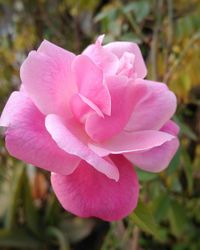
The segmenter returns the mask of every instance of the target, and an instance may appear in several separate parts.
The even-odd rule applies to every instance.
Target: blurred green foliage
[[[98,34],[106,33],[105,42],[117,40],[127,40],[139,43],[148,67],[148,79],[163,81],[176,93],[178,100],[178,107],[175,119],[181,127],[180,139],[181,147],[172,161],[168,169],[159,174],[150,174],[137,169],[141,186],[140,201],[136,210],[125,220],[109,224],[95,219],[84,219],[77,218],[65,212],[60,206],[50,188],[48,173],[35,169],[31,166],[26,166],[22,163],[10,157],[5,150],[2,138],[0,142],[0,250],[23,249],[43,250],[56,249],[67,250],[72,249],[133,250],[200,250],[200,183],[200,89],[200,0],[139,0],[135,1],[123,0],[101,0],[97,1],[89,0],[28,0],[0,0],[0,109],[1,111],[10,93],[20,85],[19,72],[20,65],[29,51],[37,47],[44,38],[49,40],[69,50],[79,53],[86,46],[93,41]]]

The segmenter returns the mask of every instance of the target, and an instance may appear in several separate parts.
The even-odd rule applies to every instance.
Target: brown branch
[[[140,249],[139,244],[140,233],[140,229],[136,226],[134,226],[133,233],[132,248],[130,249],[135,250],[139,250]]]
[[[195,34],[194,34],[189,41],[187,45],[183,50],[179,57],[178,58],[174,63],[169,70],[165,75],[163,81],[167,84],[172,76],[174,72],[181,63],[188,51],[193,45],[194,43],[200,39],[200,34],[199,32]]]

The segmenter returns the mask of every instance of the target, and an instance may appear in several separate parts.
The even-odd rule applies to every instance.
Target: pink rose
[[[140,50],[136,44],[128,42],[115,42],[102,46],[103,36],[100,36],[95,43],[86,48],[81,55],[77,56],[47,41],[43,41],[37,51],[32,51],[22,65],[20,72],[22,85],[20,90],[12,93],[1,115],[0,125],[6,127],[6,147],[11,155],[21,160],[52,172],[51,181],[55,193],[63,207],[68,211],[82,217],[96,217],[109,221],[118,220],[128,215],[137,206],[139,187],[137,178],[132,163],[144,170],[152,172],[158,172],[166,168],[178,148],[179,143],[177,137],[178,127],[171,119],[176,109],[176,97],[165,84],[146,80],[146,68]]]

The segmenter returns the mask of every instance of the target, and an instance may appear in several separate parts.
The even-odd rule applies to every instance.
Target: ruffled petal
[[[104,115],[100,109],[91,101],[86,97],[80,94],[74,94],[71,99],[70,102],[71,109],[74,116],[74,117],[82,123],[85,123],[85,121],[90,114],[97,114],[101,117],[104,117]]]
[[[84,161],[81,161],[80,165],[72,175],[66,176],[52,173],[51,178],[52,187],[62,206],[68,211],[80,217],[96,217],[108,221],[119,220],[131,213],[132,210],[136,207],[138,199],[139,187],[137,176],[131,164],[122,156],[119,155],[110,157],[113,162],[118,168],[120,175],[119,181],[116,182],[108,178],[97,171],[91,166]]]
[[[106,85],[103,84],[103,74],[101,70],[92,62],[90,58],[85,55],[79,55],[81,56],[77,56],[72,65],[74,74],[75,76],[78,89],[78,91],[81,95],[86,97],[87,98],[92,102],[104,113],[108,115],[110,115],[111,108],[110,95]]]
[[[119,67],[117,74],[122,75],[126,75],[124,76],[136,78],[137,76],[137,75],[134,71],[135,55],[131,53],[127,52],[124,52],[123,56],[120,58],[120,62]]]
[[[97,39],[96,43],[88,46],[83,52],[84,55],[86,55],[103,71],[104,75],[115,75],[118,70],[119,66],[119,60],[117,56],[114,53],[110,52],[103,47],[102,45],[103,37],[105,36],[99,36]]]
[[[109,139],[122,131],[125,126],[129,120],[132,113],[134,109],[134,105],[138,103],[138,102],[146,92],[146,87],[141,84],[136,84],[131,80],[123,76],[116,76],[114,77],[110,77],[106,78],[106,83],[108,87],[111,97],[112,108],[111,115],[103,118],[98,116],[97,114],[93,114],[86,119],[85,128],[87,133],[93,140],[97,142],[101,142]]]
[[[69,116],[70,110],[69,112],[68,106],[69,100],[72,94],[75,92],[76,88],[71,70],[71,65],[75,55],[45,40],[39,47],[38,51],[32,51],[24,62],[21,67],[20,74],[23,85],[28,94],[40,111],[45,114],[54,113]]]
[[[104,174],[109,178],[113,179],[117,181],[118,181],[119,177],[119,172],[117,168],[115,166],[104,159],[100,157],[91,150],[88,147],[88,146],[78,139],[80,137],[76,137],[66,126],[67,126],[61,119],[61,118],[56,115],[48,115],[46,119],[46,127],[48,131],[51,135],[54,140],[61,149],[68,153],[79,157],[84,160],[88,163],[92,165],[95,169]]]
[[[125,128],[126,131],[131,131],[152,130],[158,130],[172,117],[175,112],[177,103],[176,102],[176,98],[174,94],[169,90],[165,84],[141,79],[137,79],[135,83],[146,86],[147,91],[143,97],[138,103],[135,107],[128,123]]]
[[[140,50],[137,44],[130,42],[112,42],[108,44],[104,46],[103,46],[106,50],[107,51],[112,53],[116,55],[119,59],[123,56],[125,52],[128,52],[134,54],[135,58],[134,65],[134,71],[137,75],[138,78],[143,78],[146,76],[147,72],[146,66],[142,55]]]
[[[6,133],[6,147],[11,155],[17,158],[26,162],[34,165],[41,168],[61,174],[71,174],[76,168],[80,162],[80,158],[68,154],[59,148],[46,130],[45,125],[45,118],[43,114],[39,111],[28,97],[22,92],[14,92],[10,97],[5,108],[3,112],[1,122],[2,120],[3,124],[8,126]]]

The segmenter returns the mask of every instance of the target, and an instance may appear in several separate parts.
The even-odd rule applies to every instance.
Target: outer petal
[[[77,56],[72,65],[74,74],[75,74],[76,81],[78,88],[79,93],[83,96],[84,96],[94,103],[102,112],[108,115],[110,114],[111,107],[110,98],[109,92],[107,88],[103,83],[103,74],[101,70],[92,62],[90,58],[84,55],[79,55],[81,56]]]
[[[126,51],[135,55],[134,70],[136,73],[138,78],[143,78],[146,76],[147,72],[147,71],[142,55],[140,50],[137,44],[130,42],[113,42],[104,46],[104,48],[108,51],[113,53],[119,58],[121,58]]]
[[[111,97],[112,108],[111,115],[103,118],[100,117],[96,114],[91,114],[86,121],[85,128],[87,133],[94,141],[101,142],[109,139],[120,132],[121,132],[129,120],[134,108],[134,106],[138,101],[146,92],[146,86],[141,85],[137,85],[133,82],[128,80],[126,77],[120,76],[113,77],[107,77],[106,81]]]
[[[169,142],[164,143],[162,146],[156,147],[152,149],[145,152],[137,153],[130,153],[124,154],[125,157],[140,168],[146,171],[153,172],[159,172],[165,169],[169,164],[176,152],[179,146],[179,142],[177,138],[175,138]]]
[[[62,120],[58,116],[54,115],[48,115],[46,119],[46,127],[52,137],[59,147],[68,153],[79,157],[87,162],[92,165],[95,169],[104,174],[108,177],[117,181],[118,181],[119,177],[119,173],[117,168],[112,164],[105,160],[100,157],[91,150],[72,133],[65,125]]]
[[[179,142],[177,138],[175,136],[173,139],[167,142],[160,146],[155,147],[150,150],[145,151],[140,153],[141,152],[137,153],[138,152],[124,154],[127,159],[128,159],[142,169],[152,172],[158,172],[163,170],[167,167],[174,156],[179,146]],[[169,133],[176,136],[179,130],[178,126],[172,121],[168,121],[163,127],[164,128],[160,129],[166,133]]]
[[[17,116],[19,112],[19,111],[23,110],[27,103],[27,98],[26,98],[24,93],[22,92],[14,91],[10,96],[2,112],[0,119],[0,126],[7,127],[8,127],[10,123],[11,123],[14,118],[15,120]]]
[[[91,149],[100,155],[117,154],[132,152],[143,152],[152,148],[160,146],[167,142],[171,141],[176,138],[175,137],[165,132],[149,130],[150,131],[141,131],[129,133],[127,132],[122,132],[118,135],[112,138],[111,140],[103,142],[104,143],[98,144],[90,143],[89,145]]]
[[[42,53],[50,57],[55,59],[56,60],[64,62],[62,63],[68,62],[69,58],[73,58],[76,56],[73,53],[66,50],[46,40],[44,40],[40,45],[37,51],[40,53]]]
[[[169,121],[168,120],[160,130],[166,132],[175,136],[177,136],[179,132],[180,128],[179,130],[179,127],[174,121],[170,120]]]
[[[135,108],[125,129],[127,131],[155,130],[159,129],[172,117],[176,109],[176,98],[174,94],[169,90],[165,84],[139,79],[137,79],[135,83],[145,85],[147,89],[147,93],[138,103]]]
[[[45,114],[54,113],[65,115],[70,112],[67,109],[69,100],[71,96],[75,91],[75,86],[73,76],[71,70],[71,63],[75,56],[71,53],[45,40],[40,46],[37,52],[36,51],[32,51],[24,62],[21,67],[20,73],[22,82],[24,87],[28,94],[31,98],[40,111]]]
[[[14,92],[10,97],[2,115],[1,122],[8,127],[6,131],[6,147],[11,155],[17,158],[26,162],[47,170],[56,172],[62,174],[71,174],[78,165],[80,161],[80,158],[68,154],[59,148],[48,133],[45,128],[45,118],[43,114],[41,114],[29,98],[25,96],[23,92]]]
[[[118,182],[116,182],[105,177],[105,176],[98,172],[84,161],[81,162],[78,169],[70,176],[64,176],[52,173],[51,182],[57,197],[64,208],[68,211],[80,217],[96,217],[108,221],[119,220],[128,215],[136,207],[138,198],[139,186],[137,177],[131,164],[122,156],[112,156],[111,158],[118,168],[120,173],[120,178]]]

